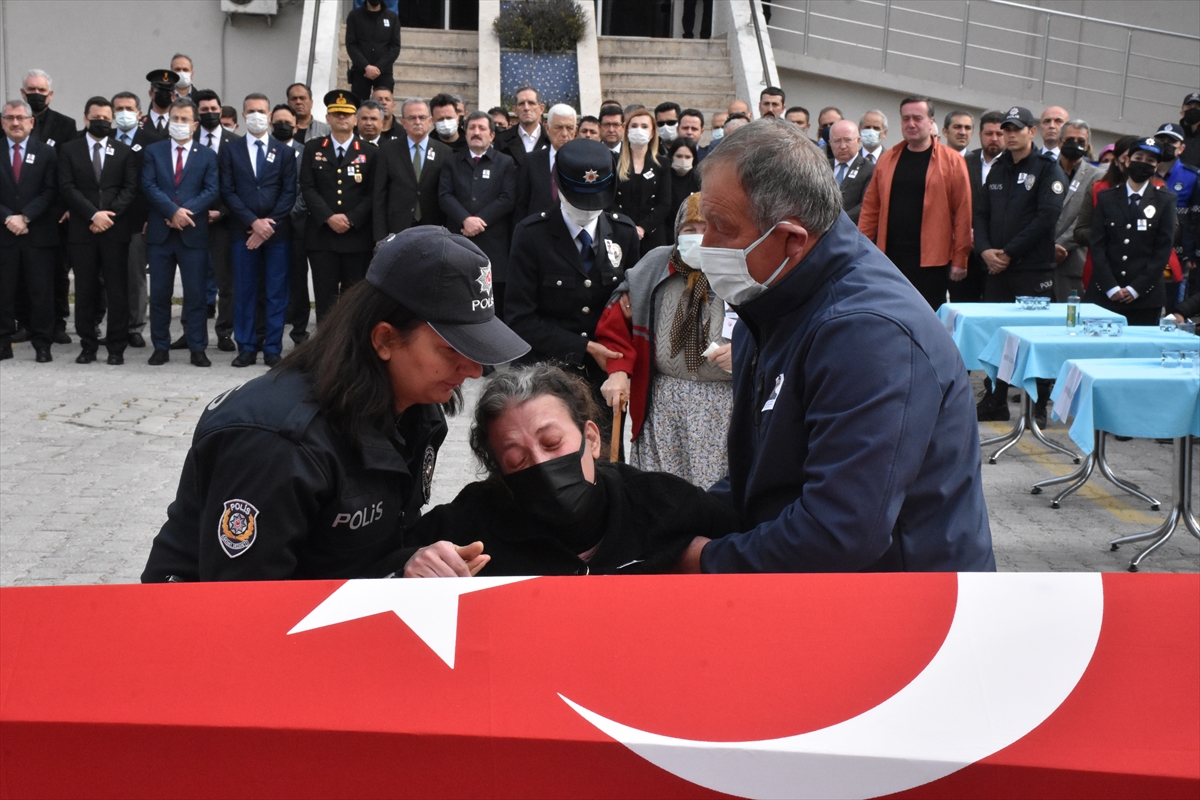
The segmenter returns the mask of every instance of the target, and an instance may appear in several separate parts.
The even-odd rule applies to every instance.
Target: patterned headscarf
[[[709,286],[707,276],[696,267],[684,263],[677,246],[669,261],[676,273],[686,276],[687,284],[677,306],[670,330],[670,356],[675,357],[682,349],[684,353],[686,369],[690,372],[697,373],[702,363],[702,352],[708,345],[707,330],[702,330],[701,312],[709,298]],[[701,192],[696,192],[687,197],[681,205],[676,220],[675,229],[676,237],[683,227],[690,223],[705,221],[700,208]]]

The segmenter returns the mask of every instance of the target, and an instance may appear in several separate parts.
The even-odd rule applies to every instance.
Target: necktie
[[[12,167],[14,182],[19,181],[22,161],[20,144],[15,144],[13,152],[13,158]]]
[[[419,144],[414,146],[413,167],[416,179],[419,184],[422,168],[421,148]],[[419,197],[414,209],[414,221],[419,222],[421,219],[421,209]]]
[[[166,119],[165,115],[159,115],[156,125],[156,129],[159,134],[165,133],[166,125]]]
[[[847,169],[847,164],[843,163],[838,165],[838,170],[836,176],[836,181],[839,186],[841,185],[845,177]]]
[[[867,158],[869,162],[873,164],[876,163],[876,159],[874,155],[875,154],[867,154]]]
[[[256,170],[256,178],[261,180],[265,167],[265,149],[262,140],[256,141],[257,150],[255,172]]]
[[[586,230],[582,230],[576,237],[581,246],[581,258],[585,273],[590,273],[595,264],[595,257],[592,237]]]
[[[343,160],[345,151],[341,145],[336,146],[336,153],[339,164]]]
[[[480,156],[473,156],[473,160],[476,165],[480,162]]]
[[[182,157],[184,149],[182,146],[177,146],[177,157],[175,167],[174,182],[177,187],[181,183],[183,172],[183,161]]]
[[[214,136],[212,132],[207,132],[207,141],[206,145],[216,153],[217,149],[214,145]]]
[[[94,173],[97,184],[99,185],[102,171],[101,144],[97,142],[93,144],[92,164]]]
[[[1140,199],[1140,195],[1135,194],[1130,196],[1129,200],[1130,210],[1136,211],[1138,207]]]

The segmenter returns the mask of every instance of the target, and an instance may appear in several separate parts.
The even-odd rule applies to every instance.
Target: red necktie
[[[21,154],[21,147],[17,143],[14,147],[12,167],[14,182],[19,181],[22,161]]]
[[[175,167],[174,180],[175,185],[177,186],[181,183],[183,172],[183,164],[182,155],[184,148],[181,146],[177,148],[177,158]]]
[[[473,156],[473,160],[475,164],[479,163],[481,157],[479,156]]]

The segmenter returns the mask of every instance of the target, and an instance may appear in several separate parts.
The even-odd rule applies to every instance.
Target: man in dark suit
[[[850,120],[842,120],[834,123],[830,131],[830,145],[833,156],[831,163],[835,177],[841,191],[844,210],[851,220],[857,224],[864,196],[875,167],[861,155],[861,141],[857,125]]]
[[[987,172],[1005,149],[1004,134],[1001,125],[1006,115],[998,111],[989,111],[980,117],[980,135],[981,147],[964,155],[970,181],[973,206],[978,203]],[[981,257],[972,250],[968,260],[967,276],[961,281],[949,283],[950,302],[981,302],[987,273],[987,268]]]
[[[265,333],[262,346],[266,365],[273,368],[281,359],[283,327],[287,309],[291,243],[290,218],[297,191],[296,159],[291,148],[268,135],[270,102],[264,94],[252,93],[244,99],[243,112],[248,132],[244,140],[222,150],[220,156],[221,194],[231,214],[231,254],[234,277],[234,336],[239,352],[232,365],[242,367],[256,364],[258,347],[255,332],[255,320],[261,279],[265,290]]]
[[[148,297],[146,268],[148,264],[148,259],[144,233],[147,222],[148,207],[139,182],[138,193],[128,212],[130,231],[130,240],[128,266],[129,296],[129,347],[146,347],[142,332],[145,326]],[[137,95],[131,92],[119,92],[112,99],[115,127],[114,136],[118,142],[130,147],[137,163],[136,169],[140,177],[146,147],[161,138],[151,130],[139,127],[140,103]]]
[[[552,173],[558,150],[575,136],[576,120],[574,109],[564,104],[557,104],[550,109],[546,125],[550,146],[529,153],[524,166],[520,171],[518,182],[518,196],[515,217],[517,221],[556,207],[558,200],[558,191]]]
[[[304,243],[311,265],[318,325],[343,292],[364,278],[370,262],[375,242],[372,225],[373,186],[379,149],[365,142],[353,132],[359,101],[352,93],[335,90],[324,96],[331,135],[306,142],[300,170],[300,186],[310,216]]]
[[[210,149],[192,140],[197,125],[195,104],[185,98],[173,102],[169,110],[168,139],[153,144],[146,149],[141,184],[150,209],[146,233],[151,273],[151,335],[154,351],[149,360],[149,365],[161,365],[169,360],[171,302],[176,264],[183,283],[184,307],[189,317],[198,323],[184,328],[193,366],[206,367],[212,365],[204,351],[207,345],[207,327],[205,321],[205,280],[208,267],[209,211],[219,196],[219,179],[217,158]]]
[[[55,148],[31,137],[35,119],[29,106],[25,101],[13,101],[4,106],[0,120],[6,135],[3,163],[0,167],[0,251],[0,360],[12,358],[11,340],[16,331],[16,299],[18,283],[23,279],[30,305],[30,336],[38,362],[50,362],[53,327],[53,274],[58,242],[57,221],[54,211],[57,188],[57,166]]]
[[[551,142],[541,124],[545,106],[541,102],[538,90],[530,86],[518,88],[515,109],[518,116],[519,124],[510,128],[498,136],[495,142],[496,149],[512,157],[519,168],[523,170],[529,153],[549,148]]]
[[[486,112],[477,109],[467,116],[466,135],[467,149],[456,154],[449,165],[443,168],[440,178],[439,201],[446,218],[446,226],[453,232],[466,236],[487,255],[491,263],[493,296],[496,314],[503,318],[505,289],[508,278],[508,261],[516,187],[517,167],[510,157],[495,150],[492,146],[494,138],[494,122]]]
[[[86,364],[95,361],[99,344],[96,332],[98,301],[103,290],[107,308],[106,346],[109,365],[121,365],[128,338],[128,252],[130,232],[128,212],[137,194],[139,161],[130,148],[113,140],[113,107],[107,98],[96,96],[85,103],[86,134],[61,146],[58,166],[59,188],[69,208],[68,243],[75,280],[75,327],[83,348],[75,363]]]
[[[401,121],[407,136],[382,144],[379,148],[380,161],[377,165],[373,193],[373,223],[375,241],[381,240],[391,233],[396,233],[421,224],[442,225],[443,216],[438,199],[441,168],[451,160],[452,152],[446,145],[430,139],[431,117],[427,103],[420,100],[408,100],[401,106]]]

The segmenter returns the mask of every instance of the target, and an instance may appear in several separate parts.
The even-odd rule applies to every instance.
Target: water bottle
[[[1070,335],[1076,335],[1075,329],[1078,322],[1078,316],[1080,301],[1078,291],[1072,290],[1067,301],[1066,324]]]

